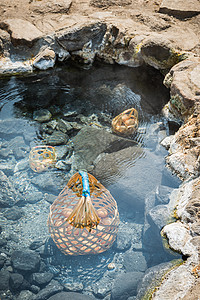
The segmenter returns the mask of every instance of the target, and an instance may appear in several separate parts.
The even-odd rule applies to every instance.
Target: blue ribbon
[[[86,197],[91,195],[90,194],[89,180],[87,172],[83,171],[79,171],[79,175],[80,174],[82,178],[82,182],[83,188],[82,195]]]

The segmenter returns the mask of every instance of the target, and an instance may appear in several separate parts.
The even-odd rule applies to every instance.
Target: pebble
[[[112,270],[116,268],[114,267],[116,267],[114,263],[109,263],[107,267],[109,269],[107,270]]]

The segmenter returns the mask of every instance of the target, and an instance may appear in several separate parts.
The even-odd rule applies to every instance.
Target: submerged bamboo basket
[[[137,130],[138,126],[138,113],[136,109],[135,108],[131,108],[126,110],[117,116],[112,120],[112,130],[117,134],[126,136],[134,134]]]
[[[29,156],[29,163],[32,170],[39,173],[43,171],[45,171],[55,166],[56,160],[56,152],[54,147],[45,145],[41,145],[43,146],[37,146],[31,149]]]
[[[110,248],[115,240],[117,234],[119,223],[119,215],[116,201],[115,200],[110,193],[95,177],[88,173],[91,200],[95,210],[99,218],[99,224],[88,229],[87,227],[79,228],[74,226],[68,219],[74,209],[81,198],[83,189],[82,184],[82,179],[79,173],[75,173],[71,178],[68,183],[51,206],[48,221],[48,228],[52,238],[58,248],[66,255],[80,255],[97,254],[105,251]]]

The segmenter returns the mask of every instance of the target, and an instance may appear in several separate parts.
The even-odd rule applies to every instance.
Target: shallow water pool
[[[1,182],[4,174],[9,185],[4,190],[11,195],[5,201],[0,200],[0,216],[1,236],[7,240],[6,245],[0,246],[1,252],[30,248],[41,255],[45,270],[50,272],[67,290],[90,295],[97,299],[107,298],[110,294],[117,299],[115,288],[119,281],[119,277],[128,274],[136,276],[135,283],[150,268],[161,263],[169,261],[179,257],[176,253],[168,252],[163,248],[159,225],[152,218],[151,209],[158,205],[167,205],[170,193],[179,186],[180,181],[165,168],[165,158],[167,151],[160,145],[160,141],[169,134],[169,125],[162,115],[162,107],[168,102],[169,92],[162,84],[163,77],[156,70],[146,67],[132,69],[116,65],[110,66],[97,63],[91,69],[86,70],[73,66],[61,66],[52,70],[24,77],[9,77],[0,81],[0,160]],[[111,192],[117,203],[120,216],[120,224],[117,239],[109,250],[99,255],[70,257],[61,254],[51,239],[46,225],[50,206],[72,175],[79,169],[85,169],[92,174]],[[139,115],[139,127],[136,135],[113,143],[110,139],[112,118],[126,109],[136,107]],[[30,169],[28,158],[31,147],[43,144],[54,145],[58,156],[56,167],[40,174],[34,172]],[[126,299],[137,296],[137,285],[128,295]],[[12,208],[17,207],[18,215]],[[17,296],[20,290],[13,291]],[[105,131],[106,135],[101,134]]]

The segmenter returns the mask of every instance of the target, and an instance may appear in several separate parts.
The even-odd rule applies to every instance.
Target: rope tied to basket
[[[99,224],[100,220],[94,207],[90,196],[90,191],[88,175],[85,171],[78,171],[81,176],[83,189],[82,190],[82,194],[81,198],[78,203],[75,207],[72,212],[69,216],[66,221],[67,221],[73,226],[77,228],[82,228],[80,229],[86,228],[89,232]]]

